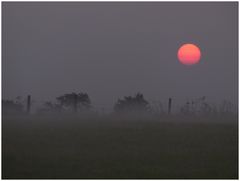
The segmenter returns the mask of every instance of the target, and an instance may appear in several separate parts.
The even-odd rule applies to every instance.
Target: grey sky
[[[185,3],[167,2],[132,3],[128,2],[100,3],[81,2],[67,3],[40,3],[2,2],[2,54],[2,84],[3,98],[14,98],[19,95],[24,96],[31,93],[35,100],[47,100],[68,92],[87,92],[90,96],[93,103],[98,107],[105,107],[112,106],[116,99],[125,95],[132,95],[141,91],[148,100],[160,100],[164,101],[170,96],[179,102],[205,95],[211,101],[219,101],[226,99],[237,103],[238,93],[238,6],[237,2],[220,3],[202,2]],[[199,64],[190,67],[180,64],[177,59],[177,51],[181,44],[189,42],[197,44],[202,52],[202,58]]]

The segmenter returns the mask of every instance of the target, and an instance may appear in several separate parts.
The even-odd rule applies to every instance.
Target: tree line
[[[41,108],[36,111],[39,113],[75,113],[88,112],[92,110],[93,106],[90,98],[88,94],[83,92],[77,93],[73,92],[71,93],[67,93],[56,97],[54,102],[49,101],[45,102],[41,107]],[[123,98],[119,98],[114,105],[113,109],[115,113],[157,113],[162,114],[167,113],[165,110],[164,112],[160,101],[158,105],[150,105],[149,101],[145,99],[142,93],[138,93],[133,96],[124,96]],[[194,100],[188,101],[180,108],[180,113],[187,115],[196,114],[223,113],[234,113],[234,105],[229,101],[223,101],[221,105],[217,108],[215,105],[211,105],[206,101],[206,97],[204,96]],[[28,95],[27,112],[25,109],[26,105],[21,100],[19,96],[14,100],[2,100],[2,110],[3,114],[25,113],[30,111],[31,101]],[[172,99],[170,97],[168,106],[168,115],[171,111],[171,103]]]

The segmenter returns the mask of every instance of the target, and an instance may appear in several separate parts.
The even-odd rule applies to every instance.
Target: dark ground
[[[4,116],[2,122],[2,179],[23,179],[50,179],[54,178],[63,179],[79,178],[104,179],[140,178],[175,179],[175,178],[182,179],[186,178],[211,179],[238,179],[238,129],[237,116],[231,117],[218,116],[212,117],[181,117],[177,116],[165,117],[164,116],[157,119],[132,119],[101,117],[103,118],[71,118],[61,117],[49,118],[37,116],[8,118]]]

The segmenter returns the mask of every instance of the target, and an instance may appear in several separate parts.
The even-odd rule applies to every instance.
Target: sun
[[[180,62],[185,65],[193,65],[199,63],[201,56],[201,51],[199,47],[193,44],[187,43],[189,44],[183,44],[179,49],[177,55]]]

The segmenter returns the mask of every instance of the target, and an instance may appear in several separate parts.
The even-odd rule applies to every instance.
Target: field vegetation
[[[127,115],[114,113],[115,114],[103,115],[96,114],[86,115],[61,114],[51,115],[3,115],[2,124],[2,179],[11,179],[81,179],[87,178],[96,179],[138,179],[142,178],[169,179],[185,179],[189,178],[194,179],[234,179],[238,178],[238,121],[237,114],[184,115],[182,114],[168,115],[164,114],[156,116],[144,114]]]

